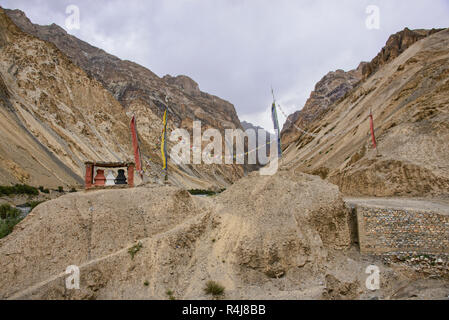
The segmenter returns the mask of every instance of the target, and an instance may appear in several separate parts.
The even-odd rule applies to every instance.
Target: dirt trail
[[[445,215],[449,215],[449,203],[447,200],[437,199],[409,198],[345,198],[344,201],[348,204],[357,206],[370,207],[382,208],[395,209],[405,210],[422,211],[428,211],[436,213]]]

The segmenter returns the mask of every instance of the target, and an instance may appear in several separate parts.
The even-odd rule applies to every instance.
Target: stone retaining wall
[[[379,254],[397,252],[410,252],[435,254],[444,253],[449,253],[449,216],[435,213],[393,209],[357,207],[357,219],[360,250],[363,253],[370,253]]]

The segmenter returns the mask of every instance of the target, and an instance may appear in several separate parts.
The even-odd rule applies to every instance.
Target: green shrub
[[[128,249],[128,253],[131,255],[131,259],[133,260],[135,255],[138,253],[143,246],[141,242],[138,242],[137,244],[132,247]]]
[[[58,187],[58,192],[61,193],[65,192],[64,191],[64,188],[61,186]]]
[[[176,298],[174,296],[174,292],[171,290],[167,290],[166,293],[167,297],[168,295],[169,300],[176,300]]]
[[[192,195],[214,195],[215,193],[216,192],[206,190],[194,189],[187,191]]]
[[[0,206],[0,219],[5,219],[16,218],[20,216],[21,212],[21,211],[17,209],[12,207],[8,204],[3,204],[1,205]]]
[[[34,187],[27,185],[23,184],[25,185],[15,185],[16,193],[19,194],[37,195],[36,196],[39,194],[38,190]]]
[[[0,195],[4,195],[8,196],[13,195],[20,195],[24,194],[29,195],[38,195],[39,193],[38,189],[37,188],[26,185],[20,185],[16,184],[15,186],[0,186]]]
[[[8,204],[4,204],[0,206],[0,239],[4,238],[5,237],[11,233],[16,225],[22,220],[21,215],[21,211],[17,209],[12,207]]]
[[[73,193],[77,192],[76,188],[72,187],[70,191],[72,193]]]
[[[210,294],[214,296],[214,297],[219,296],[224,294],[225,289],[223,286],[216,282],[212,281],[208,281],[205,286],[204,291],[206,294]]]
[[[4,195],[8,196],[12,194],[14,190],[13,187],[4,186],[0,186],[0,195]]]
[[[48,194],[49,193],[49,189],[45,189],[43,186],[39,186],[39,188],[38,188],[40,192]]]
[[[187,191],[192,195],[202,195],[213,196],[221,193],[225,191],[227,189],[221,189],[220,191],[216,192],[208,190],[194,189],[190,190]]]

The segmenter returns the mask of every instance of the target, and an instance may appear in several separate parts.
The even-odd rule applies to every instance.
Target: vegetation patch
[[[200,195],[213,196],[221,193],[225,191],[227,189],[221,189],[221,190],[217,192],[208,190],[194,189],[190,190],[187,191],[192,195]]]
[[[27,185],[21,185],[17,184],[13,186],[0,186],[0,196],[4,196],[4,195],[8,196],[13,195],[32,195],[36,196],[39,194],[39,190],[37,188]]]
[[[46,189],[42,186],[41,186],[38,188],[40,192],[48,194],[50,193],[49,189]]]
[[[12,207],[8,204],[4,204],[0,206],[0,239],[1,239],[11,234],[15,226],[22,220],[21,215],[21,211],[17,209]]]
[[[217,297],[220,296],[224,294],[225,288],[221,285],[218,283],[214,281],[208,281],[204,289],[205,294],[215,296],[213,297]]]
[[[168,290],[167,289],[166,294],[170,301],[171,300],[176,300],[175,296],[174,298],[174,292],[172,290]]]
[[[141,242],[139,242],[133,246],[130,248],[129,248],[128,252],[131,256],[131,259],[134,259],[134,257],[140,250],[143,246]]]

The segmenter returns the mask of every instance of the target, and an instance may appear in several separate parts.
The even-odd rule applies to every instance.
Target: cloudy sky
[[[270,86],[274,86],[277,99],[283,110],[289,114],[302,108],[314,86],[327,72],[338,69],[349,70],[355,68],[362,61],[369,61],[378,53],[390,35],[406,27],[413,28],[449,27],[449,0],[239,0],[81,0],[0,0],[1,6],[12,9],[17,8],[23,10],[34,23],[43,24],[55,23],[66,28],[67,5],[77,5],[80,11],[80,30],[66,30],[72,34],[123,59],[134,61],[145,66],[160,76],[186,74],[198,82],[202,90],[219,96],[233,103],[241,119],[272,129],[269,111],[271,100]],[[379,29],[368,28],[366,20],[373,22],[373,11],[367,12],[368,6],[376,6],[379,10]],[[280,113],[280,121],[285,122],[284,118]]]

